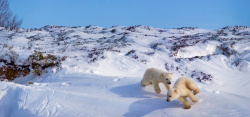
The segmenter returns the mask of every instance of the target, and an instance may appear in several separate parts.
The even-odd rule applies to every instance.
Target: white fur
[[[171,89],[171,80],[173,73],[168,73],[158,69],[154,68],[150,68],[148,69],[147,69],[141,82],[141,85],[144,86],[151,84],[153,84],[154,88],[156,93],[160,93],[161,91],[159,85],[160,82],[164,84],[168,91],[169,90]]]
[[[198,100],[198,99],[195,95],[199,93],[200,91],[198,87],[197,86],[194,81],[193,82],[190,78],[182,77],[178,79],[174,85],[174,87],[170,90],[168,91],[167,96],[167,101],[169,102],[175,99],[177,99],[183,103],[184,104],[184,108],[187,109],[191,108],[190,104],[189,103],[186,98],[188,97],[192,100],[190,101],[197,102]]]

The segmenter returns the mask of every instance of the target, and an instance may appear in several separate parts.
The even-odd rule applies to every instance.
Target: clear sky
[[[227,26],[241,25],[250,27],[250,0],[9,0],[11,9],[17,16],[23,19],[23,23],[21,27],[26,28],[39,28],[48,25],[71,26],[83,26],[92,25],[104,27],[108,27],[120,25],[121,26],[126,26],[143,25],[161,28],[195,27],[207,29],[215,29]]]

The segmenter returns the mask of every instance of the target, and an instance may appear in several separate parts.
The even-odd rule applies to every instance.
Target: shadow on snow
[[[21,94],[23,91],[23,89],[19,88],[10,88],[6,90],[6,94],[2,97],[0,99],[0,117],[18,117],[16,116],[21,117],[35,117],[38,116],[34,114],[27,109],[19,108],[19,103],[23,101],[18,98],[23,94]]]
[[[111,93],[112,92],[126,98],[140,98],[143,100],[139,100],[131,104],[129,108],[129,111],[122,116],[129,117],[138,117],[146,115],[156,110],[160,110],[170,108],[183,108],[183,104],[182,106],[178,101],[166,102],[166,96],[162,94],[157,94],[153,92],[144,91],[139,82],[134,84],[132,84],[121,86],[115,87],[111,89]],[[156,97],[157,98],[152,98],[152,97]]]

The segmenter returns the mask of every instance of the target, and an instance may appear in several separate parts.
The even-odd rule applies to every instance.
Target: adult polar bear
[[[167,89],[168,90],[170,90],[172,88],[171,85],[171,81],[173,73],[168,73],[158,69],[154,68],[151,68],[147,69],[144,75],[142,80],[141,81],[141,85],[144,86],[151,84],[153,84],[155,92],[158,93],[162,92],[161,91],[159,85],[159,83],[163,83]]]
[[[191,108],[190,104],[189,103],[186,98],[188,97],[190,98],[192,102],[197,102],[198,100],[198,99],[195,95],[199,93],[200,91],[200,90],[197,86],[194,81],[193,81],[189,78],[184,77],[180,77],[175,83],[172,89],[168,91],[167,96],[167,101],[169,102],[175,99],[177,99],[183,103],[184,104],[184,108],[187,109]]]

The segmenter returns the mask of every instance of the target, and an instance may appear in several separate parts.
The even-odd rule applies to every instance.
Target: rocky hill
[[[77,27],[51,26],[46,26],[39,29],[20,29],[10,31],[0,27],[0,117],[20,117],[49,116],[53,117],[58,116],[62,117],[75,116],[99,116],[106,117],[134,116],[138,117],[143,116],[193,116],[197,117],[204,116],[232,116],[237,117],[250,115],[249,111],[250,67],[250,28],[243,26],[230,26],[213,30],[201,29],[193,27],[185,27],[174,29],[169,29],[155,28],[147,26],[133,26],[129,27],[119,26],[104,28],[95,26]],[[192,78],[199,87],[201,91],[197,96],[199,100],[197,103],[191,103],[192,108],[188,110],[184,110],[182,105],[176,100],[170,102],[166,102],[166,95],[167,91],[164,86],[160,84],[162,90],[161,94],[155,94],[152,86],[141,87],[140,82],[146,69],[153,67],[169,72],[174,73],[172,80],[173,84],[179,77],[184,76]]]

